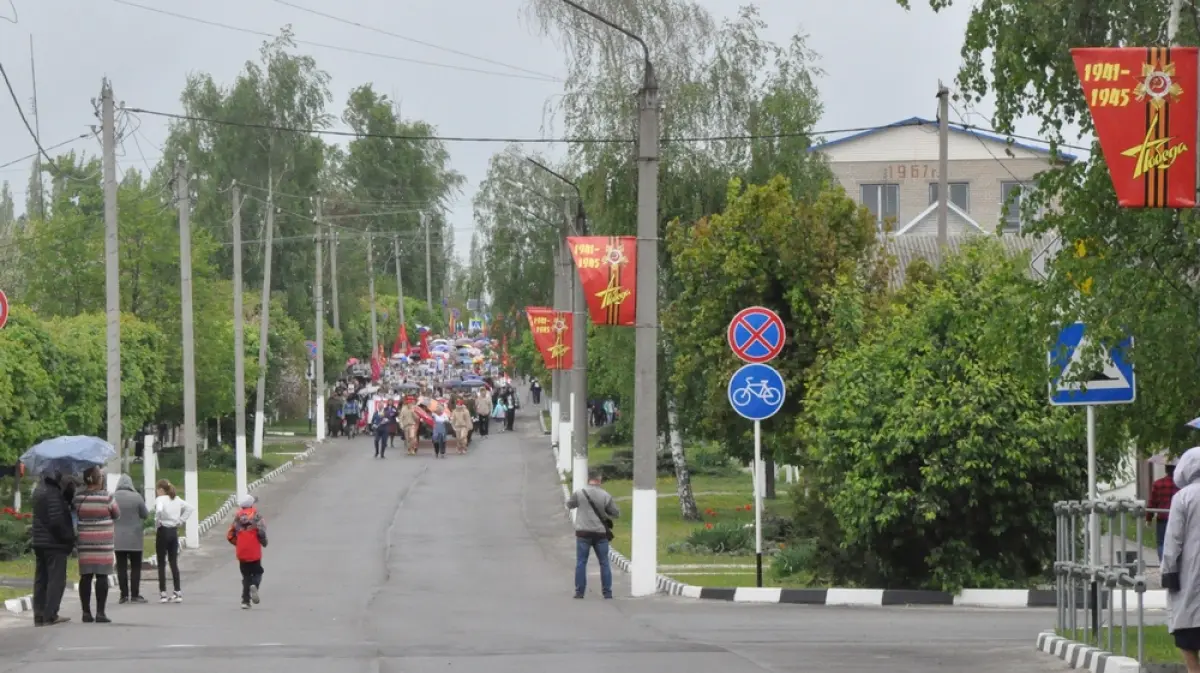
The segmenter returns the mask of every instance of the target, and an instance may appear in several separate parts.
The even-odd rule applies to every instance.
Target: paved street
[[[262,604],[247,612],[239,609],[240,583],[231,548],[219,537],[205,538],[205,549],[185,555],[184,605],[112,606],[113,625],[78,624],[77,602],[71,604],[71,625],[40,629],[25,625],[0,629],[0,673],[124,672],[168,665],[173,673],[287,671],[291,673],[391,672],[528,673],[537,671],[695,673],[805,672],[1062,671],[1064,666],[1033,651],[1034,635],[1053,620],[1053,610],[876,609],[700,602],[678,598],[630,599],[624,576],[618,571],[617,601],[601,601],[594,571],[587,601],[572,600],[573,546],[545,439],[499,432],[480,444],[471,454],[434,461],[428,453],[413,459],[396,450],[385,462],[372,459],[369,439],[328,441],[309,462],[263,490],[261,507],[268,518],[271,544],[266,553]],[[536,421],[529,418],[517,427],[536,432]]]

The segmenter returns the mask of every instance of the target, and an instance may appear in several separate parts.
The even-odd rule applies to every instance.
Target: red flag
[[[381,377],[383,364],[381,361],[378,349],[371,357],[371,361],[372,381],[378,381]]]
[[[404,324],[399,325],[397,337],[393,345],[392,352],[393,355],[400,353],[407,354],[408,350],[408,340]]]
[[[419,356],[421,360],[428,360],[430,357],[430,352],[428,344],[428,331],[423,331],[420,336],[419,349]]]

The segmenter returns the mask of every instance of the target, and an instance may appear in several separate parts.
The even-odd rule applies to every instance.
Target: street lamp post
[[[633,596],[654,595],[657,591],[657,494],[656,490],[658,413],[657,380],[658,303],[657,299],[658,221],[657,203],[660,115],[658,104],[658,85],[646,42],[628,30],[570,0],[560,1],[623,34],[639,44],[643,52],[643,83],[638,95],[638,131],[637,150],[638,172],[636,304],[635,316],[634,465],[631,578]]]
[[[571,277],[572,299],[574,319],[573,335],[572,400],[572,458],[571,465],[573,490],[577,491],[587,484],[588,465],[587,380],[587,306],[581,279],[577,273]],[[587,224],[582,194],[577,184],[532,158],[526,158],[529,162],[570,186],[577,194],[577,205],[572,225],[568,212],[568,225],[578,235],[588,235]],[[569,245],[566,253],[570,254]]]

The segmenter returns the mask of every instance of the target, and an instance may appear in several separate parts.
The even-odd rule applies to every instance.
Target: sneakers
[[[170,602],[175,603],[183,603],[183,597],[182,593],[177,591],[173,593]]]
[[[160,592],[160,603],[183,603],[183,597],[181,592],[175,592],[170,596],[165,592]]]
[[[136,604],[143,604],[147,603],[147,599],[139,595],[137,596],[133,596],[130,600],[131,603]]]
[[[251,604],[248,602],[243,601],[241,604],[241,609],[243,610],[247,610],[251,609]]]
[[[260,603],[260,599],[258,587],[252,585],[250,588],[250,596],[252,603],[256,605]]]
[[[166,603],[170,602],[170,598],[169,598],[167,593],[165,592],[160,592],[160,603],[166,604]]]

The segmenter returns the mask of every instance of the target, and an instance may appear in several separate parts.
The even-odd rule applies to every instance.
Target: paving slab
[[[526,673],[530,671],[698,673],[802,672],[1062,671],[1062,665],[1033,651],[1034,637],[1053,622],[1054,610],[977,610],[954,608],[844,608],[704,602],[668,597],[629,599],[628,575],[615,570],[617,600],[601,600],[598,574],[593,565],[586,600],[572,600],[574,547],[551,454],[531,417],[513,433],[493,433],[466,455],[373,458],[370,438],[327,440],[309,461],[263,489],[260,505],[268,519],[270,545],[266,551],[262,605],[239,610],[239,578],[231,547],[217,535],[183,556],[185,603],[178,605],[112,606],[114,624],[0,629],[0,673],[121,672],[161,665],[176,673],[287,671],[291,673],[389,672]]]

